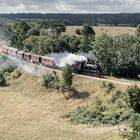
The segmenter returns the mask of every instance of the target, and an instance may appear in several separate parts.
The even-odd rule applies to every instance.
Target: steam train
[[[55,58],[48,57],[44,56],[37,55],[25,52],[21,50],[14,48],[9,47],[1,46],[1,50],[4,54],[19,58],[25,61],[31,62],[33,63],[40,64],[44,66],[49,68],[61,70],[62,67],[61,67],[56,63]],[[104,77],[103,71],[102,70],[99,64],[94,62],[93,60],[88,59],[88,61],[75,61],[73,65],[72,66],[73,72],[76,73],[86,75],[97,77],[102,78],[100,77]]]

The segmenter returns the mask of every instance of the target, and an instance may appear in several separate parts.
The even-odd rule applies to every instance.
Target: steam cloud
[[[67,64],[71,65],[75,63],[75,61],[81,61],[79,62],[83,61],[87,61],[87,58],[83,55],[78,55],[70,53],[64,52],[66,53],[53,53],[49,56],[55,58],[57,65],[60,65],[58,66],[63,67]]]
[[[15,58],[15,57],[8,56],[8,58],[14,61],[18,67],[22,69],[24,71],[28,73],[35,74],[33,75],[41,76],[41,75],[46,73],[46,69],[48,69],[40,65],[36,64],[34,64],[24,61],[19,58]]]

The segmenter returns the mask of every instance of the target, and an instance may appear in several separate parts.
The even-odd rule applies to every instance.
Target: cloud
[[[107,13],[111,13],[132,12],[140,12],[139,8],[140,6],[140,1],[138,0],[0,0],[1,3],[0,8],[0,13],[23,13],[31,12],[42,13],[65,13]]]

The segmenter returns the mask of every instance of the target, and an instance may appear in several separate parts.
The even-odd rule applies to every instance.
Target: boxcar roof
[[[32,54],[31,55],[31,56],[40,57],[42,57],[40,55]]]
[[[28,52],[24,52],[25,55],[32,55]]]
[[[54,60],[56,59],[52,57],[42,56],[40,57],[44,59]]]
[[[16,53],[23,53],[25,52],[20,50]]]
[[[10,47],[2,46],[4,48],[11,50],[18,51],[20,49]]]

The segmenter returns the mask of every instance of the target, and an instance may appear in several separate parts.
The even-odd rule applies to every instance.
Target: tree
[[[13,27],[14,33],[15,31],[15,34],[11,40],[11,45],[12,45],[17,48],[19,49],[23,49],[23,45],[24,47],[23,42],[28,36],[27,37],[27,32],[30,28],[30,27],[26,22],[22,21],[18,22],[20,23],[15,23]]]
[[[105,34],[103,34],[95,40],[94,44],[93,51],[96,56],[102,64],[103,69],[106,71],[103,71],[107,74],[120,77],[134,78],[138,78],[138,76],[140,72],[140,41],[136,38],[127,34],[122,35],[114,37],[109,36]]]
[[[73,77],[72,70],[71,66],[67,64],[63,69],[63,71],[62,75],[65,88],[69,91],[71,90],[73,82]]]
[[[140,72],[139,66],[140,66],[138,55],[139,55],[138,47],[140,50],[140,45],[138,45],[140,42],[133,36],[127,35],[129,34],[123,34],[125,35],[116,36],[113,40],[113,46],[114,46],[112,51],[114,52],[114,58],[112,58],[114,68],[113,69],[113,74],[116,76],[118,76],[132,78],[137,78],[137,77]]]
[[[30,27],[26,22],[22,21],[21,21],[18,23],[14,24],[14,27],[13,27],[16,33],[24,33],[25,34],[30,28]]]
[[[6,40],[7,41],[11,40],[14,35],[14,31],[13,33],[12,29],[10,25],[3,24],[0,24],[0,38]]]
[[[110,74],[112,71],[113,64],[112,60],[114,57],[114,51],[112,51],[113,49],[113,39],[112,37],[107,35],[108,34],[102,34],[101,36],[96,39],[94,43],[93,54],[94,55],[98,58],[102,65],[102,67],[104,70],[105,74]]]
[[[32,36],[30,35],[39,36],[40,33],[38,29],[36,28],[32,28],[27,31],[27,36]]]
[[[81,31],[83,36],[90,37],[94,38],[95,36],[95,32],[92,27],[86,24],[87,25],[84,25]]]
[[[81,30],[80,29],[76,29],[75,32],[77,35],[81,35]]]
[[[60,36],[62,32],[65,32],[66,31],[66,27],[62,24],[52,24],[51,26],[50,24],[50,29],[51,27],[52,32],[54,35],[55,36]]]
[[[135,35],[137,36],[135,37],[140,37],[140,24],[138,24],[136,30]]]
[[[87,53],[92,50],[91,41],[92,40],[87,37],[83,37],[80,44],[79,45],[79,51],[77,52],[83,53]]]

